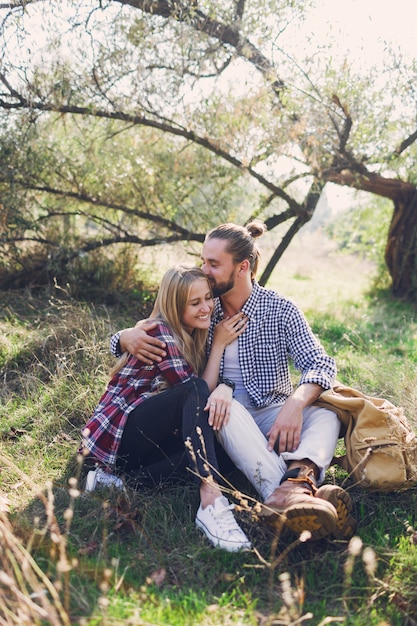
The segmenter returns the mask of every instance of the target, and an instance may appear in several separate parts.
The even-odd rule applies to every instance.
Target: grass
[[[364,493],[340,469],[329,469],[327,481],[345,485],[352,497],[355,515],[359,521],[358,537],[350,543],[341,541],[295,542],[260,525],[245,507],[237,514],[256,550],[235,555],[211,548],[193,525],[198,499],[194,486],[187,484],[137,491],[128,488],[122,495],[108,490],[85,495],[78,488],[85,471],[75,457],[81,430],[104,387],[111,362],[107,342],[112,332],[141,316],[137,309],[82,304],[60,293],[9,293],[2,294],[0,325],[0,452],[2,463],[0,478],[0,614],[3,624],[151,625],[196,626],[298,624],[401,625],[417,623],[417,571],[416,488],[400,493]],[[287,294],[301,305],[315,331],[338,362],[340,380],[373,395],[383,396],[402,406],[411,422],[415,419],[417,366],[417,314],[413,306],[391,301],[383,294],[367,295],[368,269],[354,259],[340,259],[318,242],[309,250],[309,263],[301,265],[299,250],[287,255],[271,286]],[[244,479],[236,474],[232,480],[242,493],[255,496]],[[323,272],[326,277],[326,289],[323,297]],[[298,243],[306,253],[306,242]]]

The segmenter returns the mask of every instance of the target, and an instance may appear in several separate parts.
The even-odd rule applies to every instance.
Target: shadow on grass
[[[136,607],[140,605],[140,618],[148,624],[218,624],[215,611],[241,614],[242,623],[262,623],[285,608],[279,575],[289,567],[295,571],[325,554],[342,555],[346,547],[325,542],[295,547],[272,571],[268,565],[294,540],[287,537],[280,540],[276,555],[270,553],[275,534],[268,528],[260,525],[249,511],[242,510],[237,513],[240,522],[262,559],[254,551],[232,554],[211,547],[195,528],[194,519],[198,503],[198,495],[194,484],[185,480],[181,484],[135,489],[127,488],[120,493],[106,488],[89,494],[76,492],[74,479],[78,465],[71,459],[58,482],[44,492],[44,498],[35,498],[25,509],[13,514],[11,520],[16,533],[29,548],[33,557],[58,590],[71,624],[88,623],[88,619],[121,619],[122,615],[132,620]],[[241,491],[248,486],[244,478],[238,473],[230,478]],[[294,610],[301,616],[304,607],[301,595]],[[203,622],[207,615],[213,611],[213,621]],[[298,598],[297,586],[293,597]]]
[[[377,624],[381,615],[391,616],[393,624],[406,624],[417,608],[417,594],[414,583],[417,570],[417,550],[413,538],[417,499],[416,490],[393,494],[366,494],[354,487],[347,485],[352,497],[355,515],[360,522],[359,534],[363,546],[373,546],[377,570],[370,576],[362,548],[352,557],[349,542],[324,540],[295,545],[281,558],[293,541],[293,537],[281,536],[273,549],[276,536],[271,529],[260,524],[248,510],[239,511],[236,515],[256,550],[232,554],[210,547],[194,526],[194,518],[198,503],[198,494],[194,484],[186,480],[178,484],[117,491],[105,488],[89,494],[77,492],[73,479],[79,469],[75,459],[70,460],[60,478],[46,494],[49,508],[37,497],[25,509],[10,516],[13,526],[45,573],[58,589],[71,624],[105,623],[116,624],[126,620],[130,624],[220,624],[218,614],[239,616],[242,624],[291,624],[310,613],[315,625],[332,614],[337,622],[343,618],[345,624]],[[250,487],[239,472],[229,476],[237,490],[250,494]],[[347,566],[349,559],[356,562],[348,577]],[[285,593],[284,577],[287,571],[290,584]]]
[[[291,624],[311,613],[310,623],[317,625],[331,615],[334,622],[372,626],[389,619],[391,626],[409,624],[417,611],[417,551],[414,530],[416,523],[416,490],[391,494],[368,494],[346,482],[352,498],[362,544],[354,555],[348,542],[325,540],[292,546],[292,537],[276,536],[273,530],[261,525],[248,510],[238,511],[238,517],[255,550],[234,555],[211,547],[195,528],[194,520],[199,498],[194,486],[187,481],[163,487],[128,489],[120,494],[107,489],[84,495],[71,480],[80,472],[74,457],[64,464],[77,445],[75,440],[91,407],[91,398],[100,397],[94,382],[108,346],[100,346],[107,331],[107,312],[99,325],[89,312],[74,306],[63,315],[60,304],[40,312],[33,302],[35,323],[31,324],[30,349],[17,355],[8,370],[14,369],[13,394],[4,384],[4,400],[10,403],[10,411],[5,411],[0,435],[2,444],[30,474],[31,451],[34,465],[40,464],[35,455],[46,457],[43,471],[58,476],[52,487],[9,516],[15,533],[54,585],[67,614],[67,621],[49,623],[109,625],[124,623],[134,626],[156,624],[217,626],[232,623],[268,625],[276,623]],[[335,345],[352,382],[365,380],[356,364],[362,360],[373,365],[383,352],[376,344],[377,335],[373,329],[376,311],[367,320],[342,322],[321,316],[316,318],[319,334]],[[237,490],[254,497],[250,487],[240,474],[232,474],[231,481]],[[367,572],[364,549],[371,548],[376,555],[376,572]],[[396,329],[408,339],[401,344],[409,346],[414,322],[410,321],[405,330]],[[342,485],[345,475],[328,473],[328,480]],[[33,372],[33,390],[25,385]],[[375,392],[375,372],[368,385]],[[356,363],[350,371],[345,364],[350,359]],[[72,350],[70,364],[62,359]],[[390,343],[395,344],[395,333],[390,331]],[[12,412],[16,404],[24,410]],[[385,328],[381,320],[378,333]],[[51,329],[44,326],[52,319]],[[46,590],[39,582],[40,593]],[[383,376],[387,379],[385,361]]]

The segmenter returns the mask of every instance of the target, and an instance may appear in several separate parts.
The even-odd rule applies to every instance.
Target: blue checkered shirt
[[[255,281],[250,297],[241,309],[248,316],[249,322],[246,330],[238,339],[239,364],[244,385],[254,407],[264,407],[274,403],[283,403],[292,392],[293,388],[291,379],[290,362],[302,373],[298,384],[311,383],[319,384],[325,390],[333,386],[336,375],[335,359],[327,355],[320,343],[313,333],[302,312],[290,301],[280,296],[275,292],[262,287]],[[208,351],[211,345],[214,327],[223,317],[220,299],[216,299],[209,336]],[[219,373],[223,373],[223,359]]]

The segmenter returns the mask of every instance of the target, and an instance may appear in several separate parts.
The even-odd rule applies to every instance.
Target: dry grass
[[[293,544],[255,524],[251,516],[242,511],[242,525],[257,549],[246,555],[225,555],[206,546],[194,529],[195,498],[189,485],[146,493],[129,490],[118,498],[106,493],[78,498],[77,479],[79,468],[73,459],[82,427],[106,384],[109,364],[108,339],[114,330],[133,323],[141,313],[135,304],[131,309],[86,305],[56,294],[4,293],[0,345],[0,452],[2,456],[0,534],[0,625],[51,624],[131,625],[168,624],[187,625],[253,624],[338,623],[375,626],[384,618],[393,626],[410,624],[417,599],[415,588],[417,549],[415,538],[416,493],[366,495],[346,480],[360,524],[361,547],[335,542]],[[415,317],[411,308],[388,301],[373,301],[364,294],[369,280],[368,266],[350,258],[333,256],[333,247],[317,234],[306,239],[302,235],[293,250],[287,252],[270,286],[295,299],[338,362],[343,381],[370,392],[377,391],[415,411],[416,399]],[[367,574],[365,561],[373,555],[366,548],[372,548],[376,570]],[[338,483],[347,477],[336,472],[328,477]]]
[[[341,254],[337,251],[337,244],[333,242],[319,229],[311,233],[302,231],[286,251],[271,278],[270,282],[267,286],[292,299],[305,311],[327,312],[332,311],[341,311],[346,303],[362,301],[365,292],[370,288],[375,269],[372,264],[353,255]],[[265,249],[265,259],[269,254],[272,242],[268,240],[268,245]]]
[[[61,594],[66,574],[71,568],[67,558],[65,546],[65,538],[60,531],[54,512],[51,485],[49,491],[49,499],[43,497],[48,520],[47,526],[60,556],[57,561],[57,569],[60,577],[54,582],[45,574],[31,553],[30,546],[25,547],[20,538],[16,534],[9,520],[9,505],[7,499],[4,495],[0,495],[0,613],[0,623],[5,626],[27,626],[39,625],[47,623],[53,626],[70,626],[68,607],[64,608],[61,600],[62,596],[66,597],[68,592]],[[1,463],[11,466],[26,482],[30,479],[20,471],[11,460],[1,455]]]

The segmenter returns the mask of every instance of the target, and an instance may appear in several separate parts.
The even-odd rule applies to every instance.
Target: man
[[[312,332],[303,315],[294,304],[272,291],[261,287],[255,280],[259,257],[255,239],[264,233],[265,225],[253,222],[246,227],[226,223],[211,230],[206,237],[202,252],[202,268],[208,278],[216,299],[209,340],[209,350],[215,324],[241,311],[248,320],[246,331],[225,350],[221,364],[219,384],[209,398],[209,420],[220,442],[236,466],[243,471],[265,501],[260,514],[267,520],[287,527],[294,532],[310,531],[313,538],[328,536],[348,538],[353,532],[354,522],[350,516],[351,504],[348,494],[342,488],[332,485],[319,486],[333,457],[340,429],[340,422],[333,411],[313,406],[323,391],[332,387],[336,374],[335,360],[328,356]],[[117,355],[127,350],[149,364],[163,353],[164,346],[147,335],[140,326],[116,334],[112,339],[113,353]],[[301,373],[300,384],[293,390],[290,372],[290,360]]]

